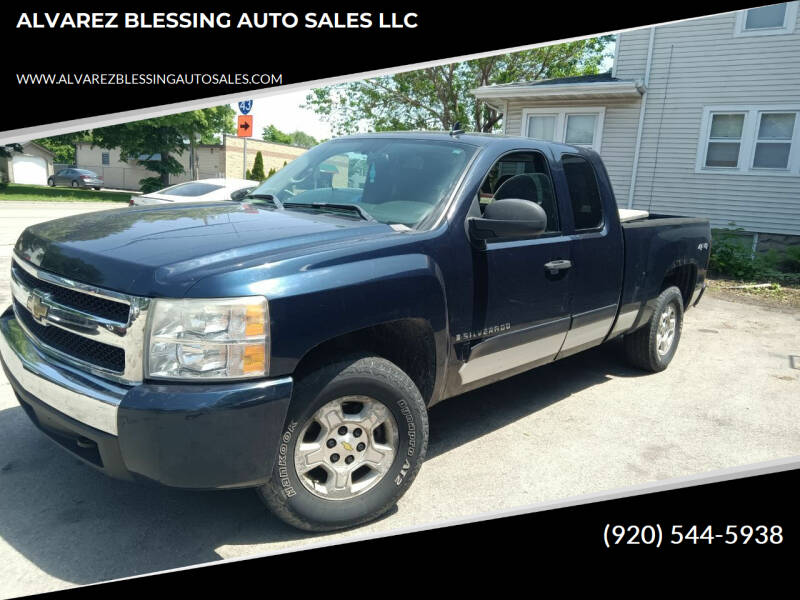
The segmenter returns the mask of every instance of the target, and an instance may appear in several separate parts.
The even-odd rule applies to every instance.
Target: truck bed
[[[650,315],[647,309],[647,301],[656,297],[660,292],[665,280],[671,281],[683,290],[684,305],[687,309],[698,292],[705,286],[704,269],[708,262],[711,239],[709,219],[657,214],[650,214],[645,218],[640,218],[622,223],[624,246],[623,284],[619,312],[613,335],[636,329],[648,320]]]

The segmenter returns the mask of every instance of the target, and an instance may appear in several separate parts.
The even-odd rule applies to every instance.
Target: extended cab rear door
[[[570,280],[570,295],[571,325],[557,358],[562,358],[599,344],[605,339],[613,324],[619,306],[624,262],[622,234],[615,201],[606,170],[597,154],[593,152],[561,152],[556,179],[560,195],[567,199],[568,210],[564,220],[569,222],[572,257]]]

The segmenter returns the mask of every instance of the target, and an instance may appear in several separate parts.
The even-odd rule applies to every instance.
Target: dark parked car
[[[52,187],[59,186],[69,186],[75,188],[92,188],[98,191],[104,184],[103,178],[98,176],[96,173],[88,170],[76,168],[67,168],[59,171],[48,178],[48,185]]]
[[[30,226],[22,233],[13,251],[11,277],[13,306],[0,317],[0,355],[10,383],[29,417],[42,431],[89,465],[116,477],[195,489],[255,488],[277,517],[309,531],[335,529],[372,520],[391,508],[410,485],[422,464],[428,443],[428,408],[443,400],[621,337],[631,364],[652,373],[666,369],[679,347],[684,313],[703,296],[711,233],[707,219],[627,212],[621,219],[606,170],[597,152],[563,144],[505,136],[405,133],[342,137],[317,146],[284,167],[241,202],[174,203],[97,212]]]

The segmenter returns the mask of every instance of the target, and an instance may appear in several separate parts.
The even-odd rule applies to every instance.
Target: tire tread
[[[365,375],[382,377],[396,387],[404,391],[422,407],[420,414],[425,435],[421,435],[418,457],[404,478],[403,483],[403,493],[414,480],[422,465],[427,451],[428,439],[428,417],[424,402],[418,389],[411,379],[395,364],[381,357],[363,354],[353,354],[310,373],[296,384],[295,395],[301,398],[313,398],[331,381],[340,375]],[[256,491],[270,510],[279,518],[288,524],[306,531],[330,531],[359,525],[375,519],[389,510],[397,502],[398,498],[393,498],[359,519],[344,526],[340,525],[325,526],[305,518],[296,512],[287,501],[282,489],[272,480]]]
[[[681,292],[676,286],[670,286],[662,291],[655,302],[653,314],[647,324],[630,334],[624,335],[623,342],[627,359],[632,365],[645,371],[656,372],[664,371],[675,354],[682,333],[683,311],[683,304]],[[677,316],[678,322],[676,336],[666,364],[658,357],[655,349],[658,325],[658,317],[666,304],[677,298]]]

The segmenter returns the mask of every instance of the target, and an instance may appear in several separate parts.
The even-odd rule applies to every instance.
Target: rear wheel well
[[[683,301],[684,307],[688,307],[695,285],[697,274],[697,269],[695,265],[689,264],[671,268],[666,274],[659,290],[659,294],[664,290],[671,286],[675,286],[679,288]]]
[[[322,343],[311,350],[300,360],[295,371],[295,377],[300,378],[327,363],[355,352],[364,352],[380,356],[394,363],[408,375],[418,388],[426,405],[430,403],[434,387],[436,371],[436,357],[433,331],[429,323],[423,319],[403,319],[373,326],[345,334]]]

